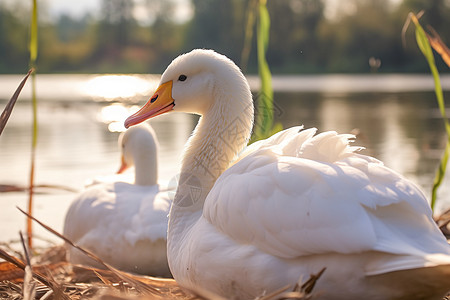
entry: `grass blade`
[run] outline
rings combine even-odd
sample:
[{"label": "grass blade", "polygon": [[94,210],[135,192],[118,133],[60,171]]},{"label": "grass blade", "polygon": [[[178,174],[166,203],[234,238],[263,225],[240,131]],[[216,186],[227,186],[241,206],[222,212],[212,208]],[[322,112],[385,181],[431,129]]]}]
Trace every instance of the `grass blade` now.
[{"label": "grass blade", "polygon": [[4,129],[11,114],[15,104],[27,80],[30,75],[34,70],[35,69],[30,69],[27,74],[21,82],[11,98],[7,104],[0,117],[0,135],[2,134],[3,130]]},{"label": "grass blade", "polygon": [[267,9],[265,0],[260,0],[259,7],[259,15],[257,31],[257,46],[258,68],[259,75],[261,82],[261,87],[259,101],[258,105],[259,111],[256,122],[259,126],[257,127],[260,138],[264,138],[268,133],[272,126],[273,122],[273,94],[271,73],[265,56],[269,41],[270,18]]},{"label": "grass blade", "polygon": [[270,19],[266,4],[266,0],[259,0],[258,11],[257,34],[257,47],[258,69],[259,76],[261,83],[260,92],[257,99],[257,105],[254,129],[250,143],[269,137],[274,133],[282,129],[281,124],[273,125],[274,113],[272,77],[266,58],[266,54],[269,42]]},{"label": "grass blade", "polygon": [[428,36],[420,24],[416,15],[410,13],[409,17],[415,25],[415,35],[418,46],[428,63],[435,85],[435,93],[439,108],[441,114],[444,122],[447,135],[447,142],[445,150],[440,162],[440,164],[435,176],[432,190],[431,203],[431,208],[434,209],[437,198],[437,191],[442,182],[445,175],[448,159],[449,154],[450,156],[450,126],[445,111],[445,104],[439,74],[435,62],[433,53]]},{"label": "grass blade", "polygon": [[244,73],[247,67],[250,54],[253,36],[253,29],[255,21],[256,10],[258,2],[257,1],[259,0],[250,0],[248,3],[247,13],[247,17],[246,19],[247,21],[245,31],[244,45],[242,50],[241,57],[241,68]]},{"label": "grass blade", "polygon": [[23,287],[23,300],[31,300],[35,298],[36,292],[36,283],[33,279],[33,272],[31,266],[31,262],[28,249],[23,237],[22,232],[19,232],[26,260],[26,265],[24,271],[25,272],[24,276]]},{"label": "grass blade", "polygon": [[[40,184],[38,185],[34,185],[35,193],[46,194],[50,194],[53,190],[56,191],[63,191],[67,192],[76,193],[79,191],[69,186],[58,185],[46,184]],[[21,192],[28,191],[28,187],[11,184],[1,184],[0,182],[0,193],[15,192]],[[40,191],[36,192],[36,189],[40,189],[43,191]]]},{"label": "grass blade", "polygon": [[427,35],[429,42],[435,51],[440,54],[442,58],[449,68],[450,66],[450,49],[446,46],[437,33],[431,26],[427,26],[431,34],[427,34]]},{"label": "grass blade", "polygon": [[[35,165],[35,156],[36,151],[38,130],[37,113],[36,83],[36,77],[34,72],[32,75],[32,110],[33,118],[31,156],[31,161],[29,181],[28,213],[32,216],[33,200],[33,189],[34,185]],[[31,19],[31,24],[29,45],[30,57],[30,66],[34,69],[36,65],[36,61],[38,53],[38,11],[37,0],[32,0],[33,5]],[[29,248],[32,249],[32,220],[27,217],[27,239]]]},{"label": "grass blade", "polygon": [[38,11],[37,0],[32,0],[33,5],[32,10],[31,20],[30,37],[29,44],[30,58],[30,62],[33,66],[33,68],[36,61],[38,53]]},{"label": "grass blade", "polygon": [[436,203],[437,195],[437,191],[443,180],[445,175],[447,163],[448,163],[448,158],[450,154],[450,139],[448,139],[447,142],[445,150],[440,162],[439,166],[436,172],[433,184],[432,191],[431,207],[433,209]]}]

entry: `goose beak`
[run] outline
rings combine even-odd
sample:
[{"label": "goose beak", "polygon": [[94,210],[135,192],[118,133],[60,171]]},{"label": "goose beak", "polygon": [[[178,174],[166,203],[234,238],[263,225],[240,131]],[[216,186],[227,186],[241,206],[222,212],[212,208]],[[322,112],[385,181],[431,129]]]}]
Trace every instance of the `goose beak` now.
[{"label": "goose beak", "polygon": [[121,159],[121,165],[117,172],[116,173],[116,174],[120,174],[124,172],[129,167],[125,161],[125,158],[122,154]]},{"label": "goose beak", "polygon": [[130,116],[126,119],[124,124],[125,128],[129,128],[131,126],[136,125],[148,119],[167,112],[171,111],[175,105],[174,100],[172,97],[172,81],[169,81],[161,85],[160,85],[154,94],[146,104],[138,111],[134,114]]}]

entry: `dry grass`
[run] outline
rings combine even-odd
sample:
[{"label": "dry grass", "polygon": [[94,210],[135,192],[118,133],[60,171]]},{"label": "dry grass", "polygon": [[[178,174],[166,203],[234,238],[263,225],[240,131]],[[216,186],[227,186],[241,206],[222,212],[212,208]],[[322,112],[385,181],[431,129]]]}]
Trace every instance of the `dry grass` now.
[{"label": "dry grass", "polygon": [[450,209],[446,211],[438,217],[437,216],[436,221],[439,227],[448,240],[450,240]]},{"label": "dry grass", "polygon": [[[6,243],[1,246],[8,252],[0,248],[0,257],[6,261],[0,263],[0,299],[38,299],[42,300],[63,299],[135,300],[150,299],[211,299],[218,300],[223,298],[205,291],[199,295],[182,288],[172,279],[166,279],[130,274],[116,269],[103,262],[93,254],[77,246],[73,245],[101,263],[106,269],[99,269],[78,265],[69,264],[66,259],[66,248],[62,245],[45,248],[31,258],[27,256],[28,250],[23,242],[24,253],[13,251]],[[304,282],[300,282],[294,287],[287,286],[270,294],[259,296],[256,300],[292,299],[305,300],[314,299],[314,285],[326,269],[322,269],[318,274],[312,274],[310,278]],[[438,224],[446,236],[450,239],[450,209],[436,219]],[[70,244],[71,242],[52,229],[36,220],[40,224],[60,237]],[[450,300],[450,294],[443,299]]]},{"label": "dry grass", "polygon": [[[35,285],[35,294],[34,299],[100,299],[105,300],[140,299],[224,299],[218,296],[205,292],[200,296],[180,287],[173,279],[165,279],[146,276],[141,276],[123,272],[118,273],[114,271],[92,268],[80,265],[73,265],[65,260],[65,246],[52,246],[44,252],[34,257],[33,280],[27,283],[23,278],[26,278],[24,270],[26,266],[20,259],[12,256],[0,249],[0,257],[8,261],[0,262],[0,299],[24,299],[24,292],[31,289],[30,284]],[[311,299],[311,292],[315,282],[320,274],[311,277],[307,282],[292,289],[287,287],[273,293],[259,297],[258,300],[283,299]]]},{"label": "dry grass", "polygon": [[[97,269],[79,265],[72,265],[65,260],[65,249],[63,245],[50,248],[34,258],[35,263],[32,269],[36,291],[35,299],[123,299],[144,299],[197,299],[195,295],[179,287],[173,279],[163,279],[145,276],[139,276],[127,273],[108,270]],[[25,290],[29,289],[28,284],[24,281],[26,264],[18,258],[12,256],[5,252],[0,250],[0,256],[7,261],[0,263],[0,299],[21,299]]]},{"label": "dry grass", "polygon": [[[104,262],[94,254],[74,244],[69,240],[48,226],[21,210],[25,214],[45,228],[65,241],[67,245],[75,247],[102,265],[106,269],[98,269],[69,263],[66,259],[66,249],[63,245],[50,247],[31,258],[28,255],[27,246],[22,238],[24,253],[14,251],[5,243],[2,248],[8,248],[9,252],[0,248],[0,257],[6,261],[0,263],[0,299],[38,299],[43,300],[58,299],[100,299],[104,300],[135,299],[211,299],[218,300],[223,298],[206,291],[195,294],[179,286],[175,280],[136,275],[118,270]],[[296,299],[303,300],[312,299],[312,289],[324,270],[317,274],[313,274],[305,283],[300,282],[293,288],[288,286],[273,293],[256,298],[260,300],[285,299]]]}]

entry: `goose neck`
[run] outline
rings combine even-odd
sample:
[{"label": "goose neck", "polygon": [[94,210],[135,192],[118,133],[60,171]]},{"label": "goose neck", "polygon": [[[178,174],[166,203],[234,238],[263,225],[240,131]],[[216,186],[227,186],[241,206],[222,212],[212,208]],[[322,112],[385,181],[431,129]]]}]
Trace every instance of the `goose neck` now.
[{"label": "goose neck", "polygon": [[206,197],[217,179],[230,165],[247,143],[250,135],[253,119],[253,106],[250,100],[250,104],[241,102],[240,105],[221,107],[212,107],[209,112],[205,114],[201,118],[186,146],[180,175],[178,188],[175,197],[173,206],[185,210],[196,211],[201,210]]},{"label": "goose neck", "polygon": [[157,158],[154,152],[156,151],[151,151],[151,153],[146,153],[143,155],[138,156],[135,160],[135,184],[142,186],[149,186],[156,185],[157,181],[158,167]]}]

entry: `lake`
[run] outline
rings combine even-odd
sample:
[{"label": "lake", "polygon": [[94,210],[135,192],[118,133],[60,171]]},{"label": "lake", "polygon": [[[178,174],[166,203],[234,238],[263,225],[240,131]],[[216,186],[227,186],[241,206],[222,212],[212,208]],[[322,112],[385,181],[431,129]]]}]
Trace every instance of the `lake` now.
[{"label": "lake", "polygon": [[[355,145],[364,146],[363,152],[381,160],[387,165],[421,186],[425,194],[429,197],[434,175],[446,142],[445,132],[433,91],[434,85],[430,75],[329,75],[307,76],[274,76],[275,104],[275,119],[287,127],[302,124],[307,128],[316,126],[320,131],[335,130],[341,133],[351,132],[357,134]],[[146,101],[158,84],[159,76],[155,75],[37,75],[39,135],[36,157],[36,184],[60,185],[81,191],[88,181],[99,176],[107,176],[113,174],[119,166],[118,134],[123,128],[123,120]],[[30,165],[31,135],[32,122],[29,80],[0,139],[0,184],[27,185]],[[182,148],[199,118],[192,115],[174,113],[161,116],[150,121],[156,132],[160,143],[159,162],[159,176],[162,181],[170,181],[179,171]],[[68,191],[40,188],[35,198],[33,215],[61,233],[66,210],[77,194]],[[0,193],[0,243],[18,239],[18,232],[25,229],[25,217],[17,210],[16,206],[26,209],[28,195],[23,192]],[[23,77],[15,75],[0,75],[0,106],[2,110]],[[450,207],[449,175],[438,192],[437,212]],[[445,98],[450,101],[450,74],[441,78]],[[35,224],[36,233],[44,239],[60,241]],[[249,81],[257,99],[258,78],[249,75]]]}]

